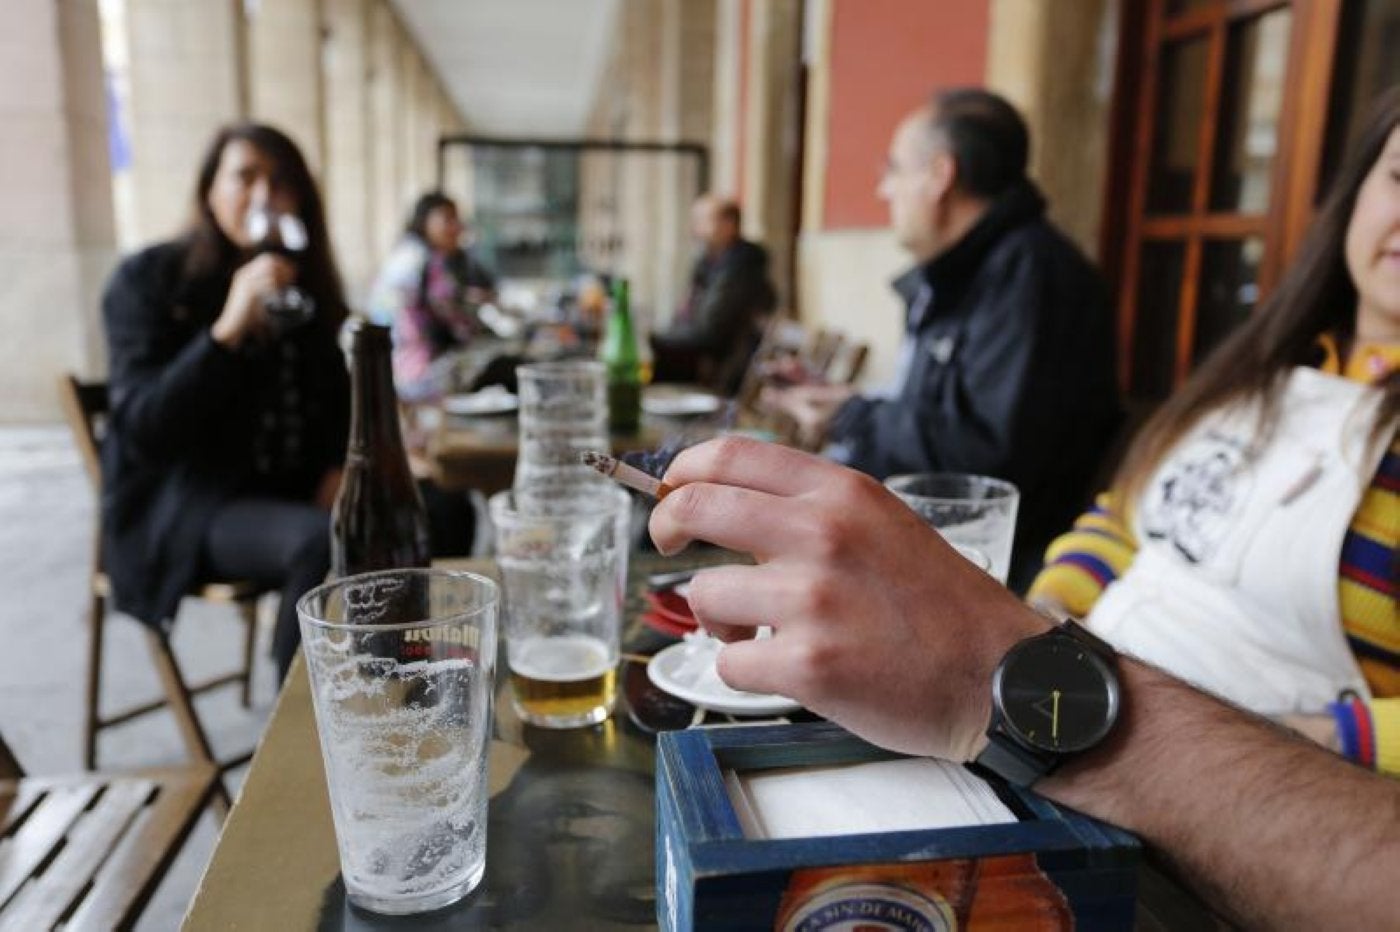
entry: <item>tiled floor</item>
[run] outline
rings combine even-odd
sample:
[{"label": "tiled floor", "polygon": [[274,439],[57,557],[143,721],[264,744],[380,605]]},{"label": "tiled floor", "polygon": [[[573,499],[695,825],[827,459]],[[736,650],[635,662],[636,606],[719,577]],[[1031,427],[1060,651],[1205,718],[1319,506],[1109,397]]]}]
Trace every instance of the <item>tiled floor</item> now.
[{"label": "tiled floor", "polygon": [[[28,772],[38,775],[71,772],[81,768],[82,697],[87,639],[84,615],[95,505],[93,493],[65,427],[0,427],[0,593],[0,640],[5,672],[0,677],[0,731]],[[242,630],[231,609],[192,602],[184,606],[175,635],[176,654],[192,679],[226,670],[237,664]],[[274,701],[273,667],[265,652],[267,629],[259,649],[254,707],[244,711],[233,686],[199,699],[199,709],[218,754],[235,754],[253,746]],[[110,708],[157,696],[160,688],[135,621],[117,616],[108,625],[104,700]],[[162,765],[186,759],[174,722],[162,712],[105,733],[99,746],[99,766],[106,770]],[[217,829],[211,816],[204,816],[137,927],[144,932],[176,929],[215,843]]]}]

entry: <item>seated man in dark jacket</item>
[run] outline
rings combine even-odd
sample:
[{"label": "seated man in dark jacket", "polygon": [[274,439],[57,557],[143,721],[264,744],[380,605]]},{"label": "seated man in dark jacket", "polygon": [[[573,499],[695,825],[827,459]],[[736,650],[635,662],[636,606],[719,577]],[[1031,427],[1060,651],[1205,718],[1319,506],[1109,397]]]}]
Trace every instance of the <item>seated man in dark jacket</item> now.
[{"label": "seated man in dark jacket", "polygon": [[1029,581],[1050,538],[1070,524],[1119,421],[1112,320],[1105,287],[1093,266],[1045,217],[1045,201],[1026,176],[1028,133],[1017,111],[1002,98],[980,89],[955,89],[908,115],[896,130],[878,194],[888,203],[895,234],[918,264],[894,283],[908,308],[898,370],[892,384],[881,394],[855,395],[846,386],[809,386],[768,393],[770,402],[791,414],[809,433],[825,429],[831,455],[880,479],[903,473],[950,471],[990,475],[1016,483],[1022,494],[1010,582],[1014,589]]},{"label": "seated man in dark jacket", "polygon": [[730,395],[736,390],[759,339],[759,318],[773,310],[776,297],[767,273],[768,253],[761,246],[741,238],[741,210],[736,202],[709,195],[699,198],[692,210],[692,230],[704,249],[693,269],[689,290],[671,329],[651,335],[655,382],[698,382]]}]

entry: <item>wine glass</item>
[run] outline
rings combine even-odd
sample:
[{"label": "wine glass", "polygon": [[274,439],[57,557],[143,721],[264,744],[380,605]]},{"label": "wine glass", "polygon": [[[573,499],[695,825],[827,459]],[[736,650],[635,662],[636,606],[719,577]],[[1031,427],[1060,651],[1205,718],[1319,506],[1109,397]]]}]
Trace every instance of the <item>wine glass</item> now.
[{"label": "wine glass", "polygon": [[[309,239],[304,222],[295,214],[276,211],[269,207],[255,207],[248,212],[246,223],[247,233],[258,254],[269,252],[281,255],[298,264],[308,245]],[[303,325],[312,319],[316,308],[315,301],[306,290],[296,285],[289,285],[264,297],[264,308],[273,327],[279,331],[286,331]]]}]

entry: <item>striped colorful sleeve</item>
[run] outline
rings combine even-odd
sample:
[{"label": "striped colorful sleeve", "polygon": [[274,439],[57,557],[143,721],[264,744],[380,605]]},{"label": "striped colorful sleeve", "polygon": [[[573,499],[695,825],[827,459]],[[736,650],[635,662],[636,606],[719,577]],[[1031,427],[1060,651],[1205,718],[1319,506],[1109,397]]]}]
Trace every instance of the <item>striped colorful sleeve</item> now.
[{"label": "striped colorful sleeve", "polygon": [[1369,704],[1353,706],[1352,722],[1339,715],[1339,733],[1345,740],[1350,735],[1355,753],[1349,756],[1387,775],[1400,777],[1400,614],[1396,610],[1397,582],[1397,551],[1400,547],[1400,437],[1396,438],[1383,459],[1344,537],[1339,572],[1339,597],[1344,633],[1375,698]]},{"label": "striped colorful sleeve", "polygon": [[1077,617],[1085,617],[1105,588],[1128,569],[1137,551],[1137,544],[1127,525],[1120,516],[1112,495],[1105,493],[1098,496],[1093,507],[1076,521],[1072,529],[1054,540],[1047,549],[1044,568],[1036,578],[1027,594],[1028,601],[1053,601]]},{"label": "striped colorful sleeve", "polygon": [[1381,463],[1354,516],[1343,541],[1339,572],[1339,603],[1345,635],[1373,694],[1379,697],[1400,697],[1400,615],[1396,610],[1397,582],[1397,549],[1400,545],[1400,438],[1395,439]]}]

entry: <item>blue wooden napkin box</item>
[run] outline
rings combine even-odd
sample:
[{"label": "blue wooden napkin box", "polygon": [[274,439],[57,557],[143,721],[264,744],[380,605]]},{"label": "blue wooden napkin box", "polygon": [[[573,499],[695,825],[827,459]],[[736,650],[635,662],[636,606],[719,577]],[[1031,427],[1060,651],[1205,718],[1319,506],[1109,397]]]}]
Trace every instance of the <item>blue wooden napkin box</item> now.
[{"label": "blue wooden napkin box", "polygon": [[779,840],[746,838],[726,787],[724,773],[808,766],[830,766],[896,758],[831,724],[819,723],[688,730],[664,733],[658,740],[656,865],[658,922],[662,930],[847,930],[1044,929],[1127,930],[1133,926],[1139,845],[1133,835],[1053,804],[1028,791],[996,783],[993,789],[1021,821],[1011,824]]}]

